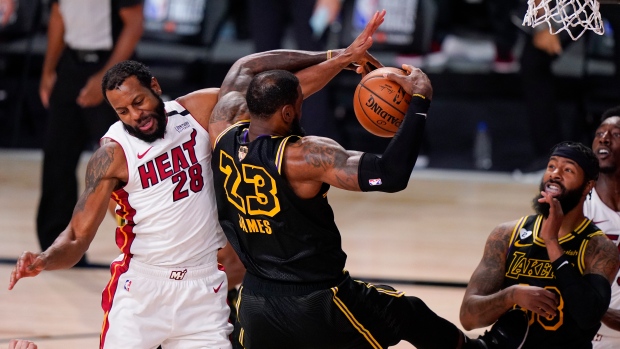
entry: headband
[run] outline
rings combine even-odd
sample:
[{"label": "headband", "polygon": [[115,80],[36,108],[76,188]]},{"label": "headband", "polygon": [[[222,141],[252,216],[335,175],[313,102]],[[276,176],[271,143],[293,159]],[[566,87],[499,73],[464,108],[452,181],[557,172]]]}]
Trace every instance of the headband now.
[{"label": "headband", "polygon": [[560,145],[556,146],[551,155],[552,156],[558,156],[570,159],[574,161],[581,167],[585,174],[588,179],[597,179],[599,170],[598,163],[594,164],[585,154],[576,148],[563,144]]}]

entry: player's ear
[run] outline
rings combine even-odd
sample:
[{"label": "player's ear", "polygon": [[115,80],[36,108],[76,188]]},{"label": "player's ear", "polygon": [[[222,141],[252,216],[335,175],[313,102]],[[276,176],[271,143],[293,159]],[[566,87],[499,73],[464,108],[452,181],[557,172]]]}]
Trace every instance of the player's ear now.
[{"label": "player's ear", "polygon": [[281,110],[283,119],[287,124],[292,122],[295,117],[295,113],[292,105],[288,105],[283,106]]},{"label": "player's ear", "polygon": [[162,90],[156,78],[152,76],[151,81],[151,88],[157,95],[161,95],[162,94]]}]

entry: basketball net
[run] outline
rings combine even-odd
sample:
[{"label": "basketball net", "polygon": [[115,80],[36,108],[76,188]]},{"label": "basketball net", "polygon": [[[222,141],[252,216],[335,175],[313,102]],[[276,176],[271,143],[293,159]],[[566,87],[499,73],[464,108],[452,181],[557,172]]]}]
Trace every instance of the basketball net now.
[{"label": "basketball net", "polygon": [[534,27],[542,24],[547,23],[551,34],[556,34],[565,29],[573,40],[579,39],[587,30],[591,30],[599,35],[603,35],[604,31],[603,22],[599,10],[600,6],[598,0],[528,0],[528,9],[523,21],[523,25]]}]

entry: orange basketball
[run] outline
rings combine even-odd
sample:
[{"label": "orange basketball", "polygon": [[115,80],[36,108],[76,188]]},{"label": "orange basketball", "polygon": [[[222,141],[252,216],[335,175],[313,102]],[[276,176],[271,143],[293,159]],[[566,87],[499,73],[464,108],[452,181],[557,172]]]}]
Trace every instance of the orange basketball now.
[{"label": "orange basketball", "polygon": [[360,123],[366,130],[375,135],[382,137],[393,137],[400,125],[411,101],[411,96],[404,91],[400,85],[383,77],[384,72],[394,72],[402,75],[406,75],[405,71],[401,69],[392,67],[383,67],[375,70],[366,75],[360,82],[355,90],[353,103],[355,115]]}]

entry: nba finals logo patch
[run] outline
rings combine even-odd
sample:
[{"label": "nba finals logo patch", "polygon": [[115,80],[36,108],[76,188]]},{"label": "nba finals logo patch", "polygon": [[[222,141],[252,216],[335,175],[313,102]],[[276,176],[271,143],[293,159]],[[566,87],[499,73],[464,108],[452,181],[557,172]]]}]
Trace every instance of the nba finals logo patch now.
[{"label": "nba finals logo patch", "polygon": [[238,157],[239,161],[242,161],[246,156],[248,152],[248,147],[246,146],[240,146],[238,150]]},{"label": "nba finals logo patch", "polygon": [[381,179],[379,178],[375,179],[369,179],[369,185],[374,186],[381,185],[382,183]]},{"label": "nba finals logo patch", "polygon": [[131,280],[126,280],[124,284],[124,288],[126,291],[130,291],[131,284],[132,284]]}]

